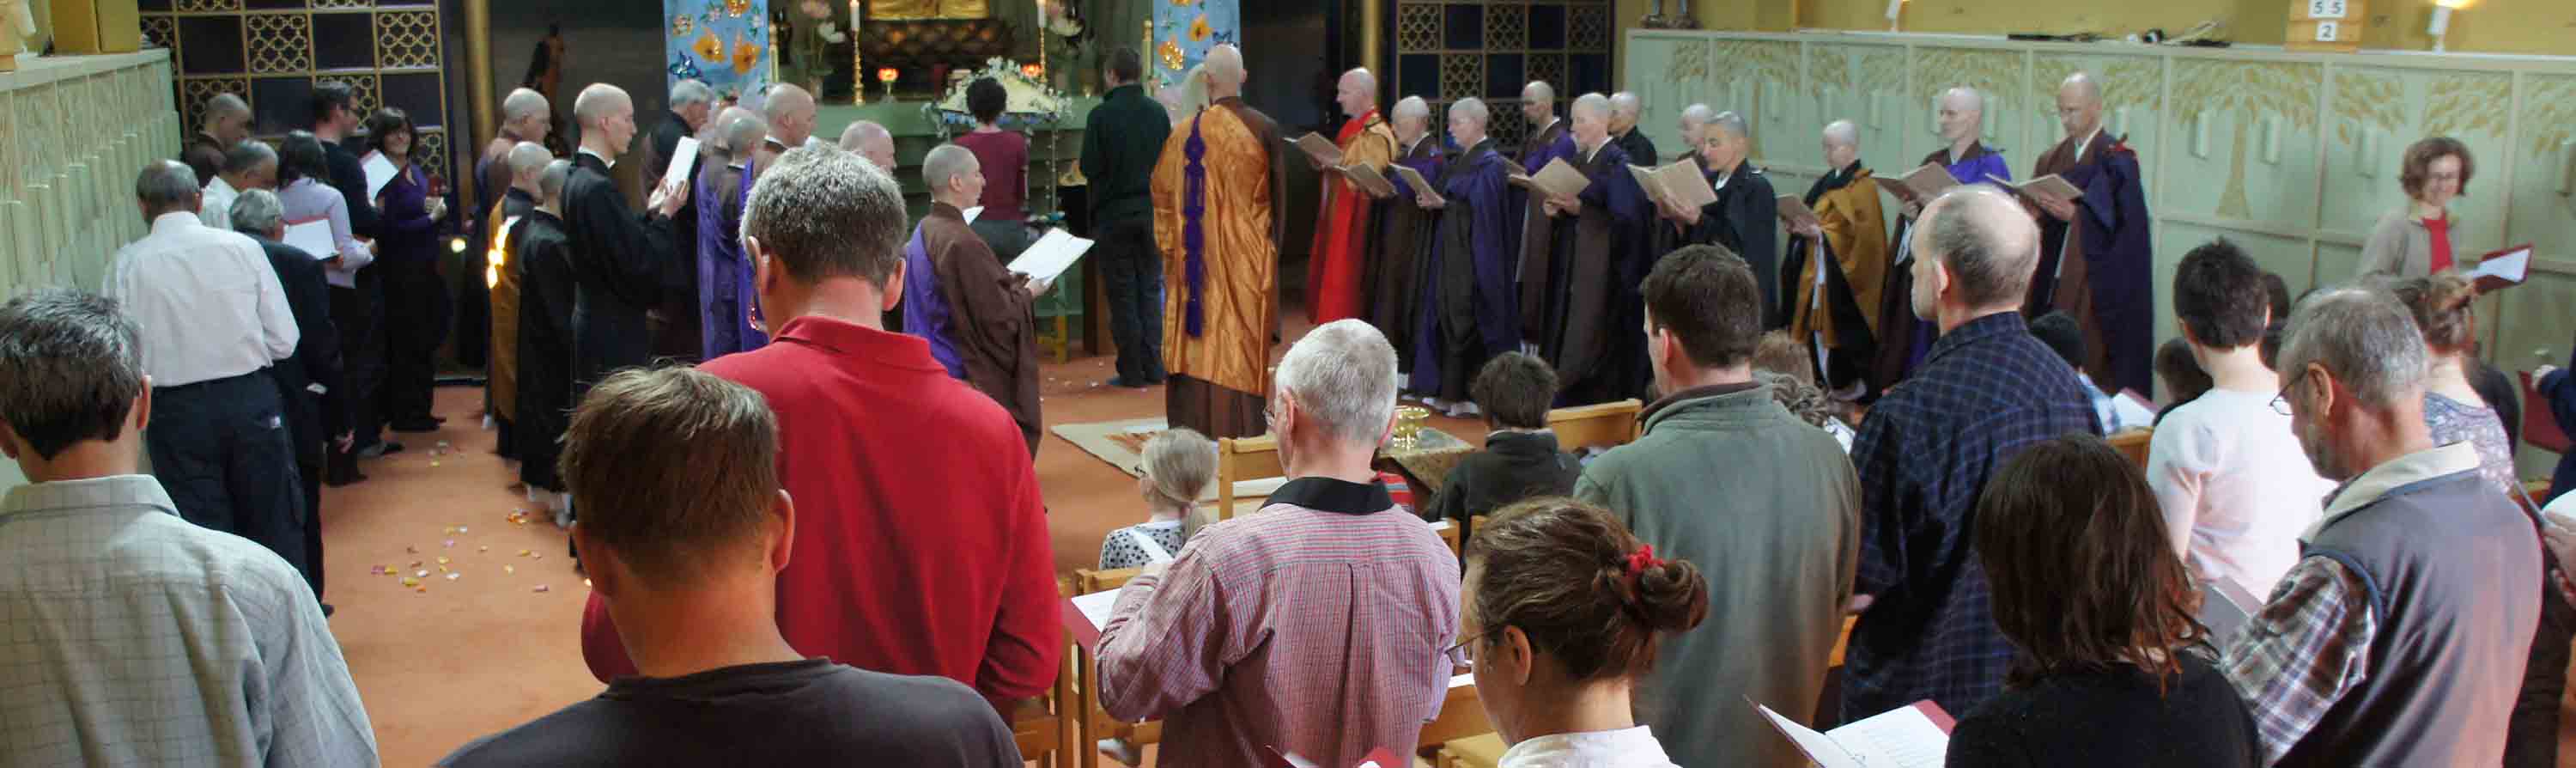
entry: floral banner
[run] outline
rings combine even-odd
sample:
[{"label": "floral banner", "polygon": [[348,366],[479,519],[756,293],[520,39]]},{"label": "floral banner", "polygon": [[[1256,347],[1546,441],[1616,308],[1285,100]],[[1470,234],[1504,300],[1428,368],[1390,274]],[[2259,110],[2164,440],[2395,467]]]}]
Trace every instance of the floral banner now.
[{"label": "floral banner", "polygon": [[1180,83],[1190,68],[1201,62],[1210,48],[1219,44],[1238,44],[1241,25],[1240,0],[1154,0],[1154,52],[1148,63],[1159,83],[1165,85]]},{"label": "floral banner", "polygon": [[664,0],[667,80],[674,84],[683,79],[697,79],[710,85],[721,98],[734,99],[757,94],[773,79],[772,31],[768,12],[769,0]]}]

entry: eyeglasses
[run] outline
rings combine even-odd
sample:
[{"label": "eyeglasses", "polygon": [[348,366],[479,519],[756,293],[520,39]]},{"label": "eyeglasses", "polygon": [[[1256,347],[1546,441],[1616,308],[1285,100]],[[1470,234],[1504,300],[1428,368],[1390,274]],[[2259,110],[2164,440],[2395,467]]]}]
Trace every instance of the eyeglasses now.
[{"label": "eyeglasses", "polygon": [[2283,388],[2270,402],[2271,408],[2281,415],[2287,416],[2294,415],[2292,404],[2288,398],[2292,391],[2307,374],[2309,369],[2302,368],[2291,376],[2284,384]]},{"label": "eyeglasses", "polygon": [[1492,629],[1466,638],[1446,649],[1443,655],[1460,660],[1466,667],[1473,668],[1475,664],[1476,652],[1476,647],[1493,634]]}]

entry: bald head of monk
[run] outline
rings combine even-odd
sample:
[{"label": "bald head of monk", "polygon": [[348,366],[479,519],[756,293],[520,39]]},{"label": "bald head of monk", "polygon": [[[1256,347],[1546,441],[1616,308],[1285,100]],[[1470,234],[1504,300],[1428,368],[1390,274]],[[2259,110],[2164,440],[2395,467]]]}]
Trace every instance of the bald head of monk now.
[{"label": "bald head of monk", "polygon": [[1355,68],[1341,75],[1337,85],[1336,101],[1346,115],[1356,118],[1374,109],[1378,99],[1378,85],[1376,77],[1367,68]]},{"label": "bald head of monk", "polygon": [[1701,143],[1707,123],[1716,115],[1715,110],[1705,103],[1694,103],[1684,108],[1680,114],[1679,127],[1684,145],[1688,147],[1697,147]]},{"label": "bald head of monk", "polygon": [[2014,197],[1990,185],[1978,184],[1953,187],[1926,206],[1919,220],[1919,232],[1912,238],[1914,287],[1910,300],[1917,318],[1936,323],[1944,333],[1970,320],[1997,313],[2019,311],[2039,259],[2039,232],[2033,219]]},{"label": "bald head of monk", "polygon": [[2057,97],[2058,114],[2068,139],[2082,140],[2100,129],[2103,110],[2103,97],[2097,80],[2088,73],[2078,72],[2067,77],[2060,86]]},{"label": "bald head of monk", "polygon": [[1543,80],[1527,83],[1521,93],[1521,112],[1532,130],[1542,130],[1555,116],[1556,92],[1552,85]]},{"label": "bald head of monk", "polygon": [[1569,111],[1572,125],[1571,132],[1579,148],[1588,154],[1608,140],[1613,112],[1610,99],[1598,93],[1587,93],[1575,99]]},{"label": "bald head of monk", "polygon": [[586,87],[577,95],[574,108],[576,120],[581,130],[581,146],[608,158],[618,157],[627,150],[636,131],[632,100],[623,88],[603,83],[598,83]]},{"label": "bald head of monk", "polygon": [[1965,87],[1953,87],[1943,92],[1938,104],[1936,123],[1940,135],[1954,150],[1977,140],[1982,130],[1984,99],[1978,91]]},{"label": "bald head of monk", "polygon": [[814,97],[803,88],[792,84],[780,84],[772,87],[765,97],[762,107],[763,116],[770,128],[770,135],[786,148],[791,149],[804,145],[814,129],[817,112]]},{"label": "bald head of monk", "polygon": [[1611,133],[1624,136],[1627,132],[1635,128],[1642,113],[1642,98],[1632,92],[1622,91],[1609,96],[1610,114],[1609,120]]},{"label": "bald head of monk", "polygon": [[1248,75],[1240,49],[1230,44],[1221,44],[1211,48],[1202,63],[1203,70],[1210,101],[1239,96]]},{"label": "bald head of monk", "polygon": [[1848,168],[1858,162],[1861,150],[1859,133],[1856,124],[1847,120],[1837,120],[1827,125],[1822,132],[1822,146],[1828,167],[1837,171]]}]

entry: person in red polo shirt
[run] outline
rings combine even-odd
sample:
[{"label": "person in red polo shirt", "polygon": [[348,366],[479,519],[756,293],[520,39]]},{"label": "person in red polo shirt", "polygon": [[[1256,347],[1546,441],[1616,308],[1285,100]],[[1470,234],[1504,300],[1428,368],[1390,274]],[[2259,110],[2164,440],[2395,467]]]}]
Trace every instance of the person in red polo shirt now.
[{"label": "person in red polo shirt", "polygon": [[[883,331],[881,313],[895,308],[901,294],[906,211],[895,181],[860,158],[828,147],[791,150],[761,176],[751,194],[743,225],[744,245],[757,267],[758,321],[774,340],[767,347],[707,361],[701,368],[759,391],[777,413],[780,432],[779,473],[799,512],[791,561],[779,575],[777,617],[785,638],[800,652],[879,672],[947,677],[969,685],[1001,709],[1049,689],[1064,648],[1050,541],[1029,454],[1012,417],[988,397],[946,374],[922,338]],[[602,682],[636,672],[601,601],[594,594],[582,622],[585,661]]]}]

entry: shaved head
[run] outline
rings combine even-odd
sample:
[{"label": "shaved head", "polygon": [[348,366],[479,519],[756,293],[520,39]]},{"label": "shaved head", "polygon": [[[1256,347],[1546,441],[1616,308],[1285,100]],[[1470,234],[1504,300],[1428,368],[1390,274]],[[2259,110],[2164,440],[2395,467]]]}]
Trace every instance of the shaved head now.
[{"label": "shaved head", "polygon": [[2100,129],[2103,106],[2102,94],[2097,80],[2089,74],[2080,71],[2068,76],[2061,84],[2057,97],[2057,105],[2062,128],[2069,139],[2082,141]]},{"label": "shaved head", "polygon": [[755,111],[736,107],[727,110],[717,119],[718,137],[732,160],[744,160],[752,157],[756,154],[769,130],[767,122]]},{"label": "shaved head", "polygon": [[1241,52],[1235,45],[1223,44],[1210,48],[1202,63],[1210,94],[1211,100],[1239,95],[1247,74]]},{"label": "shaved head", "polygon": [[505,157],[514,176],[532,178],[541,173],[546,165],[554,161],[553,154],[542,145],[534,142],[521,142],[514,145]]},{"label": "shaved head", "polygon": [[1695,103],[1683,108],[1679,119],[1681,132],[1685,144],[1695,146],[1701,141],[1707,122],[1715,115],[1714,109],[1703,103]]},{"label": "shaved head", "polygon": [[543,94],[533,89],[519,88],[510,92],[502,102],[503,124],[515,135],[523,140],[542,141],[551,130],[551,104]]},{"label": "shaved head", "polygon": [[1544,81],[1533,81],[1524,86],[1521,97],[1525,101],[1532,101],[1553,102],[1556,98],[1556,92],[1552,85]]},{"label": "shaved head", "polygon": [[972,152],[965,147],[953,144],[943,144],[934,148],[923,158],[922,171],[924,183],[936,197],[949,195],[955,192],[953,185],[961,177],[980,171],[977,159]]},{"label": "shaved head", "polygon": [[802,145],[811,135],[816,117],[816,105],[813,96],[803,88],[792,84],[779,84],[771,87],[764,99],[762,110],[772,136],[777,138],[785,148],[793,149]]},{"label": "shaved head", "polygon": [[1837,120],[1827,125],[1822,132],[1823,139],[1829,146],[1858,147],[1859,137],[1857,125],[1847,120]]},{"label": "shaved head", "polygon": [[1586,152],[1591,152],[1608,139],[1611,129],[1612,108],[1610,99],[1598,93],[1587,93],[1575,99],[1569,111],[1572,123],[1571,132],[1578,146]]},{"label": "shaved head", "polygon": [[208,100],[201,115],[203,131],[215,139],[218,145],[228,147],[248,138],[253,115],[247,103],[238,96],[230,93],[219,93]]},{"label": "shaved head", "polygon": [[1943,108],[1978,114],[1982,114],[1985,104],[1982,93],[1972,88],[1960,86],[1949,88],[1943,92],[1940,103]]},{"label": "shaved head", "polygon": [[1345,114],[1355,117],[1365,114],[1376,106],[1378,96],[1377,79],[1367,68],[1355,68],[1343,74],[1338,81],[1336,99]]},{"label": "shaved head", "polygon": [[2098,81],[2088,73],[2079,71],[2070,75],[2061,82],[2060,94],[2070,94],[2083,99],[2092,104],[2099,105],[2102,99],[2102,93]]},{"label": "shaved head", "polygon": [[895,166],[895,145],[890,131],[878,123],[863,120],[851,123],[841,135],[839,144],[845,150],[859,155],[881,169],[891,173]]},{"label": "shaved head", "polygon": [[1426,101],[1417,96],[1408,96],[1395,104],[1392,110],[1392,127],[1399,141],[1404,142],[1407,146],[1427,133],[1429,128],[1430,112]]},{"label": "shaved head", "polygon": [[577,121],[585,128],[591,128],[595,123],[619,111],[632,112],[632,102],[628,94],[620,87],[604,83],[596,83],[586,87],[577,95],[574,110]]},{"label": "shaved head", "polygon": [[1545,81],[1533,81],[1525,85],[1521,93],[1521,111],[1532,132],[1542,130],[1555,118],[1555,89]]},{"label": "shaved head", "polygon": [[1977,140],[1983,131],[1984,99],[1980,91],[1962,86],[1945,90],[1939,101],[1935,124],[1939,134],[1955,153],[1962,152]]},{"label": "shaved head", "polygon": [[1612,113],[1632,119],[1642,111],[1642,100],[1632,92],[1622,91],[1615,93],[1608,97]]}]

